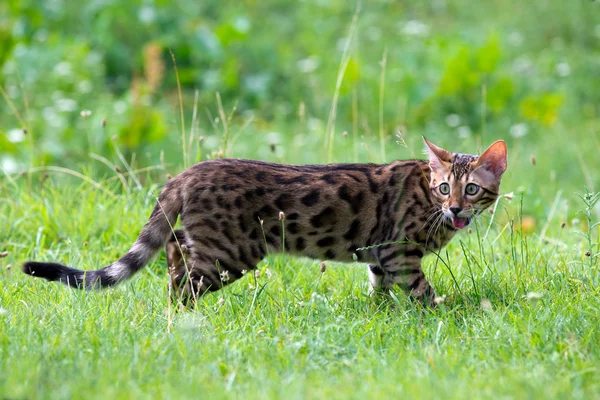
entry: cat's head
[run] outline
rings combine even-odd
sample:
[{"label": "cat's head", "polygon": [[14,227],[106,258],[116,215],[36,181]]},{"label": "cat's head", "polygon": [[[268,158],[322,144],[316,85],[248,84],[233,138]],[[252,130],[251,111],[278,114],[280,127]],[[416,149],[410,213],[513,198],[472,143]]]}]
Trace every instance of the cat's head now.
[{"label": "cat's head", "polygon": [[453,226],[458,229],[463,228],[471,222],[472,218],[491,206],[497,200],[502,175],[507,167],[507,148],[505,142],[501,140],[495,142],[491,145],[479,156],[467,154],[451,153],[431,143],[424,138],[429,156],[429,164],[431,169],[430,186],[432,197],[441,207],[442,212],[447,220],[451,221]]}]

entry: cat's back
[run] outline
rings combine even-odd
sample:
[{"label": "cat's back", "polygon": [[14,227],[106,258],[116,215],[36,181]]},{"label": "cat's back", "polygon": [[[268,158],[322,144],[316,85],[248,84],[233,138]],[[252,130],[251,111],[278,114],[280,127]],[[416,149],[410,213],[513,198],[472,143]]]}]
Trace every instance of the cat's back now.
[{"label": "cat's back", "polygon": [[390,183],[394,186],[399,178],[413,174],[416,168],[421,171],[428,169],[427,162],[422,160],[416,160],[396,161],[390,164],[350,163],[302,165],[283,164],[243,159],[219,159],[200,162],[191,167],[180,175],[181,183],[191,183],[221,185],[234,182],[252,184],[262,184],[266,186],[296,185],[303,186],[312,186],[319,185],[326,186],[367,184],[370,191],[374,193],[378,191],[377,185],[381,185],[395,177]]}]

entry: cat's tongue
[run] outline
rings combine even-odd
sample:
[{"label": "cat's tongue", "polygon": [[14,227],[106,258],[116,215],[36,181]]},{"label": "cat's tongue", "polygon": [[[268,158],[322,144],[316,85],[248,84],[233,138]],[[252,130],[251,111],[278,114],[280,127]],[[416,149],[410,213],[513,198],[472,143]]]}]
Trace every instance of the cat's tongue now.
[{"label": "cat's tongue", "polygon": [[456,217],[456,216],[452,218],[452,220],[453,226],[458,229],[462,229],[463,228],[467,225],[468,221],[468,219],[464,217]]}]

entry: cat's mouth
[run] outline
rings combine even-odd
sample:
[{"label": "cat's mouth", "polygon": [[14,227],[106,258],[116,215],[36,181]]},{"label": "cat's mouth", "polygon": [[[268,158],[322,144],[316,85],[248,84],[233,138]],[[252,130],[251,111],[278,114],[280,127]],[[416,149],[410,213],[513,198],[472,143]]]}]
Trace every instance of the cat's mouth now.
[{"label": "cat's mouth", "polygon": [[469,225],[471,218],[469,217],[463,217],[453,216],[451,219],[453,225],[455,229],[461,229]]}]

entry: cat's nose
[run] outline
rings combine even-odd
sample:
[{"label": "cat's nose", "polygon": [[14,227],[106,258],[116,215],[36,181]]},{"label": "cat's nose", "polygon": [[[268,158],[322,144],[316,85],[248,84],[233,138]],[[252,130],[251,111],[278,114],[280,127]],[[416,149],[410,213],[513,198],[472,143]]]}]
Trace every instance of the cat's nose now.
[{"label": "cat's nose", "polygon": [[454,215],[458,215],[462,210],[462,208],[458,207],[450,207],[449,209]]}]

